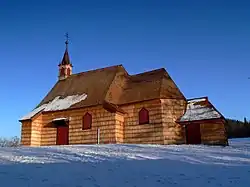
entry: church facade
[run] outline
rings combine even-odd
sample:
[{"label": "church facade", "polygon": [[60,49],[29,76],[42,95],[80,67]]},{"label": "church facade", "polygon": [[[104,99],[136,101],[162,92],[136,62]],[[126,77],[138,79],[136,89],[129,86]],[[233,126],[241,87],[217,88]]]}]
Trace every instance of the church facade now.
[{"label": "church facade", "polygon": [[112,66],[74,74],[72,72],[73,67],[70,61],[67,44],[66,42],[66,49],[62,60],[59,66],[58,80],[54,86],[34,110],[20,119],[21,125],[21,144],[24,146],[44,146],[53,145],[86,144],[126,143],[133,144],[199,144],[222,145],[228,145],[228,141],[225,126],[226,121],[222,114],[211,104],[207,97],[196,98],[187,100],[170,76],[164,68],[154,70],[134,75],[130,75],[122,65]]}]

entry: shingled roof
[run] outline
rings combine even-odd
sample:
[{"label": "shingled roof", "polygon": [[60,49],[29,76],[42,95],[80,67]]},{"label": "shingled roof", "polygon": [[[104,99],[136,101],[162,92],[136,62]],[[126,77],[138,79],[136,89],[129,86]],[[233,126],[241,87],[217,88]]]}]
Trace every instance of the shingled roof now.
[{"label": "shingled roof", "polygon": [[92,106],[100,104],[102,104],[105,98],[107,92],[117,72],[122,71],[122,66],[117,65],[119,66],[112,66],[104,68],[88,71],[76,74],[73,74],[67,78],[63,80],[59,80],[51,90],[40,103],[39,106],[47,103],[51,101],[56,97],[58,96],[65,97],[73,95],[82,94],[87,94],[87,98],[83,101],[71,106],[71,108],[77,108],[81,107]]},{"label": "shingled roof", "polygon": [[214,107],[208,99],[207,97],[203,97],[199,98],[191,99],[187,100],[187,105],[186,110],[184,114],[177,122],[182,123],[198,121],[207,120],[221,119],[225,119],[223,115]]},{"label": "shingled roof", "polygon": [[78,107],[91,106],[101,104],[105,101],[119,105],[134,102],[139,102],[147,100],[165,98],[186,99],[183,95],[164,68],[159,69],[134,75],[129,75],[125,69],[122,65],[118,65],[84,72],[78,74],[74,74],[66,79],[58,81],[56,84],[40,104],[44,104],[52,100],[57,96],[61,96],[64,97],[77,94],[88,94],[87,99],[73,106],[74,107]]},{"label": "shingled roof", "polygon": [[138,102],[155,99],[170,98],[181,99],[185,99],[185,98],[164,68],[154,70],[134,75],[129,75],[125,69],[122,65],[118,65],[94,70],[92,70],[76,74],[74,74],[63,80],[59,80],[39,104],[36,108],[54,101],[55,98],[59,98],[61,99],[66,98],[69,96],[87,94],[86,98],[77,103],[71,105],[69,109],[93,106],[108,103],[113,109],[118,108],[114,106],[116,106],[136,102]]}]

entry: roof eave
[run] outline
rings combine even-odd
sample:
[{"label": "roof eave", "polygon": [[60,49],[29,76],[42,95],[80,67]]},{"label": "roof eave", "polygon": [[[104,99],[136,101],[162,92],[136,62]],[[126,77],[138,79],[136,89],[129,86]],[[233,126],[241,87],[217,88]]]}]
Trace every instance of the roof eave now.
[{"label": "roof eave", "polygon": [[195,123],[211,121],[218,120],[225,120],[224,117],[219,117],[221,118],[215,118],[205,119],[197,120],[183,121],[177,120],[175,121],[176,123],[184,125],[184,124]]}]

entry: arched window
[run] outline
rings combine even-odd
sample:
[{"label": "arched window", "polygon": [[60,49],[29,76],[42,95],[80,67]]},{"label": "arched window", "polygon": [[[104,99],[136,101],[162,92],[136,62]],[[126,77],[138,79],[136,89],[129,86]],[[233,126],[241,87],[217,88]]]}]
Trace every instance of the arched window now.
[{"label": "arched window", "polygon": [[62,67],[60,71],[60,76],[64,76],[65,74],[65,68]]},{"label": "arched window", "polygon": [[70,68],[67,68],[67,76],[70,76],[71,71]]},{"label": "arched window", "polygon": [[88,111],[83,117],[82,122],[82,130],[91,129],[92,121],[92,117],[90,113],[89,115]]},{"label": "arched window", "polygon": [[149,122],[149,111],[145,108],[143,107],[139,112],[139,124],[148,124]]}]

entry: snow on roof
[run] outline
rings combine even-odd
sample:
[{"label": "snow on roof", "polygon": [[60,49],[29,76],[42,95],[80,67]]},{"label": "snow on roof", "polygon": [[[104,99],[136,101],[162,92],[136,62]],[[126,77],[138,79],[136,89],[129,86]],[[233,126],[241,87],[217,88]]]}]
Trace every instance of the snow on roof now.
[{"label": "snow on roof", "polygon": [[181,117],[179,121],[181,122],[188,121],[202,120],[211,119],[221,118],[222,117],[220,113],[210,104],[209,103],[206,98],[201,98],[197,99],[189,100],[187,106],[185,114]]},{"label": "snow on roof", "polygon": [[68,118],[56,118],[52,120],[54,122],[55,121],[68,120]]},{"label": "snow on roof", "polygon": [[30,119],[34,116],[42,111],[46,108],[47,104],[43,104],[45,105],[41,105],[40,107],[36,108],[32,111],[26,115],[21,118],[20,120],[26,120]]},{"label": "snow on roof", "polygon": [[195,99],[192,99],[188,100],[188,104],[189,103],[199,102],[206,101],[206,98],[199,98]]},{"label": "snow on roof", "polygon": [[87,96],[86,94],[82,94],[80,95],[76,95],[68,96],[64,98],[61,99],[60,96],[55,97],[51,102],[44,104],[36,108],[32,111],[20,119],[21,120],[26,120],[30,119],[37,114],[42,111],[55,111],[67,109],[71,107],[71,106],[84,100],[88,97]]}]

